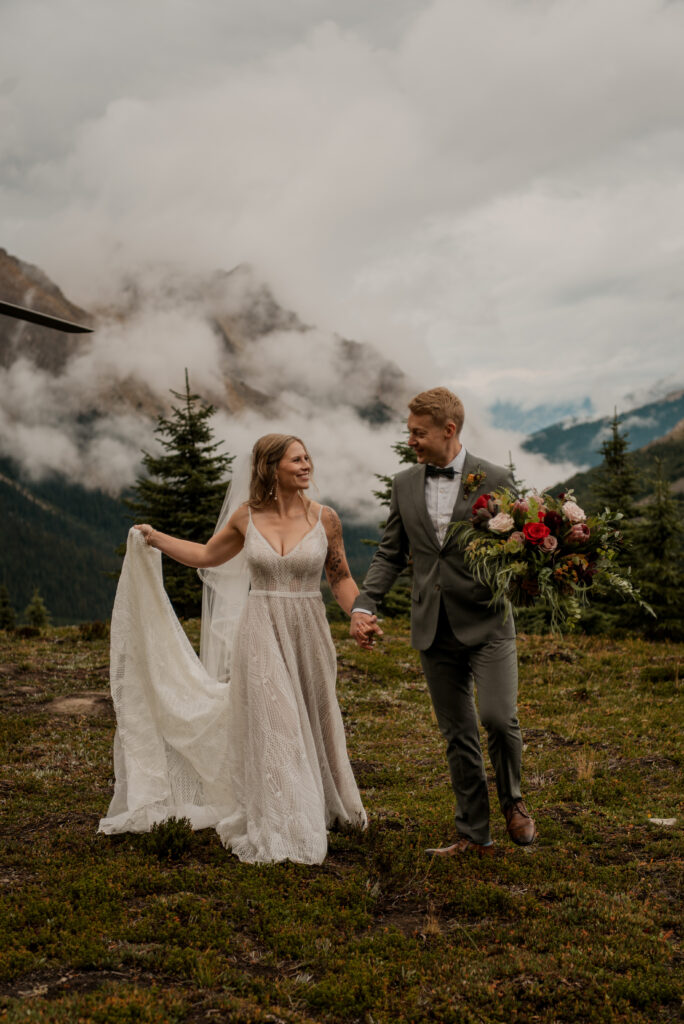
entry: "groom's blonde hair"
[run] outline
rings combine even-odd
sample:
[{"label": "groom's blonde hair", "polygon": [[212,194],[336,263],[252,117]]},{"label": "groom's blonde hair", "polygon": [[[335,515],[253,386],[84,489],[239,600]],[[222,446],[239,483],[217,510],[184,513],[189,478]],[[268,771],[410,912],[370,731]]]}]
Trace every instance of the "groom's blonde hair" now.
[{"label": "groom's blonde hair", "polygon": [[408,404],[409,411],[415,415],[429,415],[439,427],[444,426],[449,420],[456,424],[456,434],[460,436],[465,416],[464,406],[460,398],[446,388],[438,387],[417,394]]}]

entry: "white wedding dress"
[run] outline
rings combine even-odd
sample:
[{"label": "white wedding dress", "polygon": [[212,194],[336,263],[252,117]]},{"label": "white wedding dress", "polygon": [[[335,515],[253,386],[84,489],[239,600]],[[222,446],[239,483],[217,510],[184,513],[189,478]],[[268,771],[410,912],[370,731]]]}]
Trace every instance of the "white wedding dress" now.
[{"label": "white wedding dress", "polygon": [[111,690],[118,723],[114,743],[115,793],[99,830],[108,834],[145,831],[169,817],[187,817],[195,829],[214,825],[224,845],[245,862],[291,861],[321,864],[327,852],[327,829],[335,823],[365,827],[366,816],[348,759],[342,719],[336,697],[336,657],[319,588],[327,548],[326,532],[320,520],[286,556],[278,555],[250,518],[244,548],[252,585],[236,630],[229,683],[218,682],[204,670],[176,617],[163,586],[160,552],[146,545],[140,531],[131,530],[112,615],[111,634]]}]

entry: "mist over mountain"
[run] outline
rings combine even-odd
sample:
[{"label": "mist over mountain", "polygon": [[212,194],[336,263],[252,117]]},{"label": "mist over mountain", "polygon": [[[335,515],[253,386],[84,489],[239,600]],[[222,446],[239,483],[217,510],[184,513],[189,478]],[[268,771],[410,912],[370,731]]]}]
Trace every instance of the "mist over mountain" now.
[{"label": "mist over mountain", "polygon": [[[399,466],[391,447],[403,434],[408,399],[419,390],[440,383],[427,356],[412,374],[375,345],[314,327],[283,306],[253,268],[243,264],[230,271],[192,272],[173,263],[140,266],[117,279],[103,281],[101,301],[86,311],[70,303],[41,271],[4,252],[0,265],[0,293],[18,304],[46,308],[68,319],[82,319],[96,326],[93,335],[62,337],[0,316],[0,453],[12,458],[29,481],[57,474],[74,483],[116,495],[131,485],[140,469],[141,449],[153,450],[155,418],[171,409],[171,390],[182,391],[186,368],[194,391],[217,407],[212,428],[229,453],[249,452],[256,437],[275,430],[300,435],[315,455],[317,494],[360,523],[376,521],[375,473],[393,473]],[[510,453],[522,474],[538,486],[577,469],[575,458],[550,468],[544,456],[522,449],[523,431],[493,427],[481,396],[453,382],[467,406],[463,442],[473,452],[502,463]]]},{"label": "mist over mountain", "polygon": [[205,275],[182,273],[172,266],[147,267],[123,279],[114,299],[88,313],[69,302],[43,272],[2,251],[0,255],[0,296],[69,319],[78,319],[97,327],[91,336],[64,335],[0,316],[0,453],[14,459],[30,480],[60,473],[71,482],[117,494],[133,482],[140,466],[140,449],[154,447],[152,434],[157,415],[170,411],[171,390],[182,390],[187,367],[192,389],[217,407],[213,428],[230,453],[248,450],[258,435],[275,430],[301,434],[316,452],[318,485],[326,496],[350,507],[356,499],[371,508],[370,485],[374,472],[385,467],[405,415],[406,401],[419,385],[370,344],[354,341],[303,323],[296,314],[283,308],[249,265]]},{"label": "mist over mountain", "polygon": [[95,326],[93,335],[67,335],[0,315],[0,511],[8,542],[0,553],[0,582],[7,584],[14,607],[20,613],[38,586],[57,623],[109,617],[120,559],[114,552],[126,536],[131,519],[119,496],[133,483],[140,466],[141,448],[153,449],[156,418],[175,402],[169,389],[182,390],[187,367],[192,389],[216,406],[213,428],[229,453],[248,451],[257,435],[276,430],[302,434],[316,455],[318,496],[335,502],[344,518],[350,566],[362,578],[372,551],[360,539],[372,535],[380,514],[372,494],[373,474],[393,461],[391,446],[400,435],[407,400],[418,388],[400,368],[369,345],[315,329],[281,306],[248,265],[200,277],[157,265],[124,279],[113,301],[87,312],[68,300],[41,270],[0,250],[0,298]]}]

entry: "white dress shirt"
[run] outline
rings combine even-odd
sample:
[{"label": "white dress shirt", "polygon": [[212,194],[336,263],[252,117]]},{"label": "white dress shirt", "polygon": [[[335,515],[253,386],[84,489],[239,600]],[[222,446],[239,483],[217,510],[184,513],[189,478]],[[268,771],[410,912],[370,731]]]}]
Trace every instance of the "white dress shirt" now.
[{"label": "white dress shirt", "polygon": [[444,476],[426,476],[425,483],[425,499],[428,513],[441,546],[444,543],[458,494],[466,452],[462,445],[460,452],[447,466],[454,469],[454,477],[450,479]]}]

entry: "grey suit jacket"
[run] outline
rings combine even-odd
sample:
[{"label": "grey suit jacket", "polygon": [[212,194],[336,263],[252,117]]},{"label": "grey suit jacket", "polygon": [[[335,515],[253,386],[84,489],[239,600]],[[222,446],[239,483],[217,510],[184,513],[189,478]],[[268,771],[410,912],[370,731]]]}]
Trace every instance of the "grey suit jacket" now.
[{"label": "grey suit jacket", "polygon": [[[465,645],[474,646],[486,641],[516,635],[511,611],[504,622],[505,607],[491,605],[492,592],[477,582],[466,568],[458,541],[452,536],[441,546],[428,513],[425,498],[425,465],[415,464],[394,478],[388,521],[354,606],[375,612],[377,604],[387,592],[406,565],[410,554],[413,562],[411,633],[412,646],[425,651],[434,641],[442,600],[455,636]],[[510,471],[467,453],[451,521],[470,519],[473,502],[482,494],[513,485]],[[483,483],[466,497],[463,493],[463,483],[469,473],[475,473],[479,468],[486,474]]]}]

